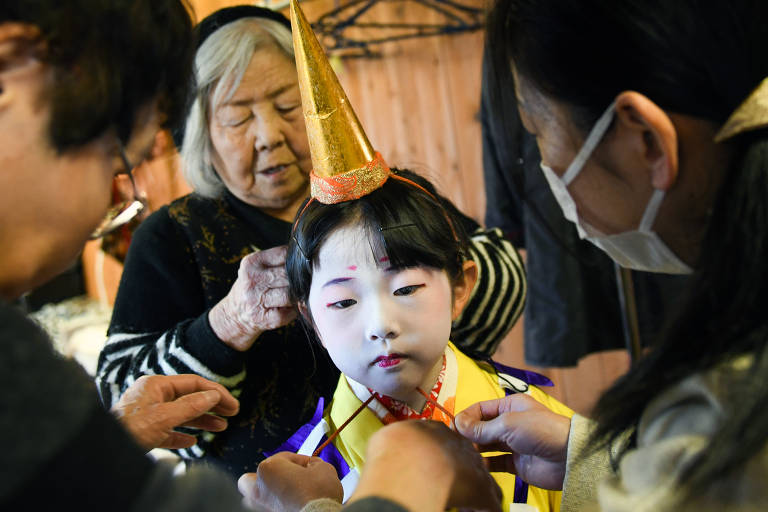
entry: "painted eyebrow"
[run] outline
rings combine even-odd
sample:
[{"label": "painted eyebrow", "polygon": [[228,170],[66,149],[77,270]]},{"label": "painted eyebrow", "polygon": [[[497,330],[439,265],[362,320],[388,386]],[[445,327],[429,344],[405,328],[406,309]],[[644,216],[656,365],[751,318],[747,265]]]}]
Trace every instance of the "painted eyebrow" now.
[{"label": "painted eyebrow", "polygon": [[349,277],[343,277],[339,278],[333,279],[329,281],[322,285],[322,288],[329,286],[343,283],[354,279],[355,278]]},{"label": "painted eyebrow", "polygon": [[[226,101],[221,104],[223,106],[244,106],[248,105],[253,102],[253,98],[244,98],[242,99]],[[265,97],[268,99],[273,99],[278,96],[290,89],[296,87],[296,84],[287,84],[283,86],[270,93]]]}]

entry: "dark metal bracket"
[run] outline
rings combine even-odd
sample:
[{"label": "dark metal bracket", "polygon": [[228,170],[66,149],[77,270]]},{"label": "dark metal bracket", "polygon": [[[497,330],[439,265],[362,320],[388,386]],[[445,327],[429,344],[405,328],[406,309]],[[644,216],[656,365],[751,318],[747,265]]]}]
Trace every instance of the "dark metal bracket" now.
[{"label": "dark metal bracket", "polygon": [[[329,54],[344,57],[375,57],[380,55],[371,47],[389,42],[415,38],[458,34],[478,30],[483,27],[484,9],[464,5],[452,0],[351,0],[320,16],[312,25],[314,31]],[[393,23],[367,22],[364,15],[377,5],[385,2],[402,4],[414,3],[438,13],[443,20],[439,23]],[[361,29],[374,35],[367,37],[355,37],[349,33]]]}]

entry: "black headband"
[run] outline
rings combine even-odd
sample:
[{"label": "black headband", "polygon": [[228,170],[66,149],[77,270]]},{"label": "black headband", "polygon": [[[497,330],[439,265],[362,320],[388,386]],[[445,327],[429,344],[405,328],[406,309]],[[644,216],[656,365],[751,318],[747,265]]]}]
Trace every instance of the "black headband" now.
[{"label": "black headband", "polygon": [[[291,25],[289,20],[280,12],[271,10],[266,8],[248,5],[241,5],[221,9],[216,11],[205,18],[195,27],[195,47],[197,51],[206,39],[220,28],[234,21],[248,17],[270,19],[279,23],[291,31]],[[183,139],[185,128],[186,119],[183,119],[179,125],[172,130],[172,136],[176,147],[180,149]]]},{"label": "black headband", "polygon": [[195,27],[196,39],[196,49],[198,49],[208,37],[220,28],[234,21],[244,18],[252,17],[270,19],[284,25],[290,32],[291,28],[290,21],[280,12],[266,8],[249,5],[241,5],[224,8],[216,11],[205,18]]}]

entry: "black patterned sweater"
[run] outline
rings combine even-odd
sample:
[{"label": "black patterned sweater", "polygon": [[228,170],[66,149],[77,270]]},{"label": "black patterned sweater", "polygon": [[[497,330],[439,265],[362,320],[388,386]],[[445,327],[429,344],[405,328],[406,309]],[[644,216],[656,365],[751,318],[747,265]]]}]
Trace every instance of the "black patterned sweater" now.
[{"label": "black patterned sweater", "polygon": [[[339,374],[323,348],[311,342],[298,321],[260,335],[249,352],[237,352],[218,340],[208,321],[208,311],[226,295],[236,279],[240,261],[247,253],[284,244],[289,240],[291,224],[268,215],[227,193],[220,199],[207,199],[192,193],[153,213],[136,231],[127,256],[104,349],[100,356],[96,381],[105,407],[115,404],[124,390],[142,375],[194,373],[225,385],[240,401],[241,410],[222,433],[199,432],[197,445],[177,452],[181,457],[218,466],[235,478],[248,471],[254,471],[266,452],[274,449],[310,419],[320,396],[331,399]],[[497,230],[478,230],[472,235],[470,253],[479,266],[479,278],[466,309],[454,325],[452,340],[470,353],[490,355],[520,315],[525,299],[525,277],[519,255]],[[466,217],[469,229],[479,227]]]}]

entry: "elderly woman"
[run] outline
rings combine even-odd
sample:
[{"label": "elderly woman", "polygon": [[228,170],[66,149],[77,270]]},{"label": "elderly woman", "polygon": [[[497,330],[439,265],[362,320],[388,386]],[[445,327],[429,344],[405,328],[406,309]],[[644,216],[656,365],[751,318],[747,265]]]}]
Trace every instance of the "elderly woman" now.
[{"label": "elderly woman", "polygon": [[[196,373],[223,384],[241,399],[241,412],[222,433],[200,435],[196,446],[178,452],[187,459],[206,459],[236,476],[255,469],[264,452],[275,448],[311,417],[320,397],[330,397],[339,376],[322,348],[313,346],[295,319],[295,312],[288,299],[284,262],[293,216],[309,190],[310,154],[302,114],[289,22],[281,14],[249,5],[219,10],[198,25],[199,47],[196,57],[197,93],[186,124],[182,153],[188,180],[196,191],[151,215],[137,230],[128,254],[105,347],[99,362],[98,382],[102,398],[108,407],[142,374]],[[467,340],[463,349],[481,355],[490,355],[521,312],[525,291],[524,275],[517,252],[494,231],[477,231],[478,225],[464,216],[469,232],[474,232],[470,256],[479,264],[479,279],[467,309],[454,325],[455,339]]]}]

